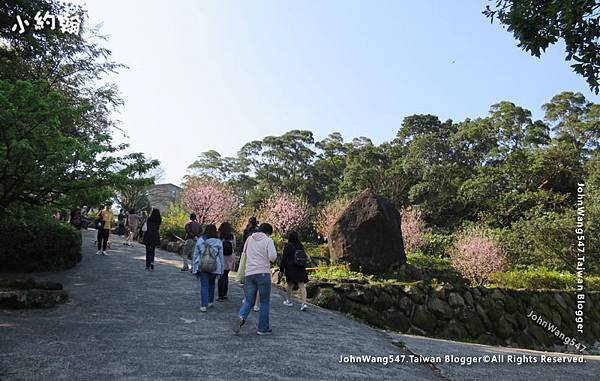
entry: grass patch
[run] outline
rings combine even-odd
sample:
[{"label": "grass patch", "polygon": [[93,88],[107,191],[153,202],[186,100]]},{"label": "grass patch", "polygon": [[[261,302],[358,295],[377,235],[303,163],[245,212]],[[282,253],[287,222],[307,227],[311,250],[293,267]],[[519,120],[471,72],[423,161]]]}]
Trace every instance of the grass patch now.
[{"label": "grass patch", "polygon": [[319,268],[312,273],[314,278],[325,280],[332,280],[332,281],[341,279],[362,280],[370,278],[358,272],[351,271],[348,266],[349,265],[341,264],[339,265],[333,265]]},{"label": "grass patch", "polygon": [[[544,267],[535,267],[524,269],[517,269],[494,273],[485,286],[493,288],[572,291],[576,289],[577,283],[577,275],[564,271],[551,270]],[[311,274],[311,278],[332,281],[343,279],[366,281],[372,284],[403,284],[407,282],[396,274],[383,274],[366,276],[362,273],[351,271],[347,265],[332,265],[320,268]],[[425,272],[429,271],[427,279],[434,284],[439,281],[448,282],[441,275],[456,275],[450,265],[450,259],[430,256],[417,252],[407,254],[407,262],[411,265],[419,268]],[[600,276],[588,276],[584,277],[585,291],[600,291]]]},{"label": "grass patch", "polygon": [[451,270],[450,262],[450,258],[443,258],[426,255],[419,252],[411,252],[407,254],[407,262],[412,265],[424,269],[439,271]]},{"label": "grass patch", "polygon": [[[577,275],[568,272],[552,270],[542,267],[537,267],[520,270],[511,270],[492,274],[489,284],[489,286],[494,287],[517,289],[527,288],[528,289],[545,289],[568,290],[575,290],[577,283]],[[600,277],[596,276],[584,276],[585,291],[600,291]]]}]

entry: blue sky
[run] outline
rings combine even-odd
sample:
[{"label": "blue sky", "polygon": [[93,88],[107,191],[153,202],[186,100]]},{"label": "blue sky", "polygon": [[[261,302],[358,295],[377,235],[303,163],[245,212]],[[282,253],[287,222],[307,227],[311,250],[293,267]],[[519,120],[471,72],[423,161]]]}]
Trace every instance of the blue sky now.
[{"label": "blue sky", "polygon": [[510,34],[481,14],[487,1],[272,1],[138,1],[89,0],[84,3],[94,24],[102,23],[101,32],[110,38],[104,45],[113,50],[113,59],[130,67],[110,79],[118,85],[126,103],[118,115],[132,148],[160,160],[166,172],[163,182],[179,183],[188,166],[202,152],[212,149],[231,156],[246,142],[294,129],[309,129],[320,139],[335,131],[341,132],[346,140],[359,136],[368,136],[378,143],[392,139],[407,115],[429,113],[457,121],[487,115],[490,105],[506,99],[531,110],[537,119],[543,116],[540,106],[562,90],[580,91],[590,100],[598,102],[599,98],[590,92],[583,78],[574,74],[564,56],[563,45],[552,46],[540,60],[521,50]]}]

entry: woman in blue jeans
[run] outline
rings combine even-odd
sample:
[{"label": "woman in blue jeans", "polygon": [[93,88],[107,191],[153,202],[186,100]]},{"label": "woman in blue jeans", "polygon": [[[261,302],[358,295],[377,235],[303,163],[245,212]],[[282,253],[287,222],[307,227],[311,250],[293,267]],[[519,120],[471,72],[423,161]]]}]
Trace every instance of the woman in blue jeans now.
[{"label": "woman in blue jeans", "polygon": [[212,307],[214,302],[215,286],[217,276],[223,274],[224,263],[222,242],[218,237],[217,229],[215,225],[207,225],[204,231],[203,237],[198,239],[194,252],[193,273],[200,274],[201,293],[201,312],[206,312],[208,307]]},{"label": "woman in blue jeans", "polygon": [[273,229],[271,225],[264,223],[260,225],[259,232],[253,233],[246,241],[244,249],[246,253],[246,265],[244,289],[245,297],[245,301],[239,312],[239,317],[234,324],[233,329],[235,333],[239,333],[246,320],[255,301],[257,291],[260,295],[260,308],[257,335],[267,335],[272,333],[269,322],[270,295],[271,289],[270,263],[275,261],[277,257],[274,242],[269,236],[273,233]]}]

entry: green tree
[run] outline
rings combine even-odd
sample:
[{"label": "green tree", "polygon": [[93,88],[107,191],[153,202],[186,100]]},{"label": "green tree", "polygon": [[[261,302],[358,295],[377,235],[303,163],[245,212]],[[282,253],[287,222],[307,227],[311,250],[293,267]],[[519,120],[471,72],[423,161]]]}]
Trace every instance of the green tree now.
[{"label": "green tree", "polygon": [[600,105],[588,101],[581,93],[563,92],[553,97],[548,103],[542,105],[545,112],[545,120],[552,125],[552,131],[558,139],[572,144],[577,150],[581,150],[584,157],[589,157],[591,152],[597,149],[600,145]]},{"label": "green tree", "polygon": [[488,0],[495,5],[487,5],[484,13],[492,22],[495,18],[508,29],[519,42],[518,46],[538,57],[551,45],[562,39],[566,47],[566,60],[576,61],[571,66],[576,73],[584,77],[593,91],[598,94],[600,83],[600,45],[599,41],[600,33],[600,3],[596,0]]},{"label": "green tree", "polygon": [[0,69],[2,75],[0,83],[0,202],[0,214],[4,214],[11,206],[52,204],[64,207],[101,202],[111,197],[116,187],[138,182],[133,173],[143,173],[158,165],[158,161],[149,161],[140,153],[124,154],[127,144],[114,145],[112,141],[112,134],[118,126],[112,115],[113,111],[122,104],[115,86],[105,83],[105,74],[112,73],[123,66],[110,61],[110,51],[96,43],[98,35],[86,28],[87,12],[80,6],[72,8],[82,19],[82,32],[78,34],[62,33],[59,28],[36,30],[32,27],[22,34],[12,32],[11,28],[17,15],[34,15],[39,11],[61,14],[67,11],[68,5],[57,1],[33,0],[18,0],[0,4]]}]

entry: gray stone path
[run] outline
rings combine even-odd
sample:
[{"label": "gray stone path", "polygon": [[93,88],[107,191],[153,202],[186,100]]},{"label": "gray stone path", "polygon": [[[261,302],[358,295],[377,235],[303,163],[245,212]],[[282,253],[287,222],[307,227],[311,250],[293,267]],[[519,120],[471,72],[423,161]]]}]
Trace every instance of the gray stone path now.
[{"label": "gray stone path", "polygon": [[229,301],[219,302],[206,313],[199,312],[199,283],[192,275],[179,271],[180,257],[158,250],[155,272],[144,271],[144,247],[138,244],[133,248],[124,247],[118,238],[111,236],[113,247],[108,257],[95,256],[92,244],[95,231],[84,231],[83,261],[73,269],[60,273],[36,274],[37,278],[57,280],[63,283],[71,298],[69,303],[50,310],[0,310],[0,380],[71,380],[156,379],[189,380],[202,378],[236,380],[261,379],[282,380],[292,379],[305,380],[381,379],[432,380],[440,379],[428,365],[418,364],[339,364],[340,354],[407,355],[405,351],[393,345],[386,335],[337,313],[313,307],[305,313],[283,306],[283,293],[278,290],[272,293],[271,323],[274,335],[262,337],[256,335],[256,313],[252,313],[240,336],[233,335],[231,328],[242,299],[240,288],[234,281],[231,285]]}]

